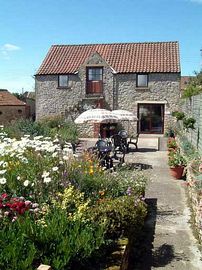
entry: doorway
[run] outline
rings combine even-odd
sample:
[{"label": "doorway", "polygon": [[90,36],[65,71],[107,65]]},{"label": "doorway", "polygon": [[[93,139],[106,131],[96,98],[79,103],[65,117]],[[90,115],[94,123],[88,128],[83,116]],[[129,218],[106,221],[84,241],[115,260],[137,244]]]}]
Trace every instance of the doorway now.
[{"label": "doorway", "polygon": [[140,133],[149,134],[163,134],[164,132],[164,104],[138,104],[138,109],[139,127],[139,131]]}]

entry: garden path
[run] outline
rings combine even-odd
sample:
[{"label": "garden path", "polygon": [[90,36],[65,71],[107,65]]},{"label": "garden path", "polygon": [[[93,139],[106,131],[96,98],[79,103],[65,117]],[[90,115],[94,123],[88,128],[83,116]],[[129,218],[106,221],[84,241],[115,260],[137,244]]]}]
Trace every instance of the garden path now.
[{"label": "garden path", "polygon": [[144,233],[140,241],[140,245],[134,247],[134,257],[132,257],[130,269],[133,270],[165,269],[186,270],[197,270],[202,269],[202,255],[199,250],[196,240],[190,227],[190,212],[187,203],[185,182],[182,180],[175,180],[170,176],[167,161],[167,151],[157,151],[158,142],[158,138],[140,138],[138,145],[139,149],[138,151],[127,155],[126,161],[140,167],[149,173],[150,179],[146,192],[146,197],[150,209],[148,219],[145,226]]}]

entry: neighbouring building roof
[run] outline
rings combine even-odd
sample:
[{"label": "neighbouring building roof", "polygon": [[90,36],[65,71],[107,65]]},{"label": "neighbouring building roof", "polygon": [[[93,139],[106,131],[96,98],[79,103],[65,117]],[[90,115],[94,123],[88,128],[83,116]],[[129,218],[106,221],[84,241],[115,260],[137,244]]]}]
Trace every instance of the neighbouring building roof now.
[{"label": "neighbouring building roof", "polygon": [[5,89],[0,89],[0,106],[25,106],[26,104],[18,99],[7,90]]},{"label": "neighbouring building roof", "polygon": [[187,86],[187,85],[190,81],[193,77],[194,79],[194,76],[181,76],[181,90],[184,90]]},{"label": "neighbouring building roof", "polygon": [[169,72],[176,73],[180,72],[179,44],[176,42],[156,42],[134,43],[95,44],[77,45],[53,45],[48,52],[36,75],[75,73],[79,68],[92,54],[96,52],[118,73],[155,72]]},{"label": "neighbouring building roof", "polygon": [[35,100],[35,92],[29,92],[27,91],[22,95],[26,98]]}]

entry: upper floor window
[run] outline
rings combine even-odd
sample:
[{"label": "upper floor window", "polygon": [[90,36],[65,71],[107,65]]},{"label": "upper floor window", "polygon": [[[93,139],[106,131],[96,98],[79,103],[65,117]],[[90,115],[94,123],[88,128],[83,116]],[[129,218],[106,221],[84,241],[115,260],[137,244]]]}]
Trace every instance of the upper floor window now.
[{"label": "upper floor window", "polygon": [[87,67],[86,81],[87,79],[86,89],[86,93],[89,94],[98,94],[102,93],[103,85],[103,68],[97,67],[89,67],[88,69]]},{"label": "upper floor window", "polygon": [[97,67],[95,68],[87,68],[87,80],[90,81],[102,81],[103,71],[103,69],[101,68],[97,68]]},{"label": "upper floor window", "polygon": [[136,86],[139,87],[148,87],[148,74],[137,74],[136,81]]},{"label": "upper floor window", "polygon": [[58,87],[65,87],[63,88],[68,87],[69,76],[67,75],[59,75],[58,78]]}]

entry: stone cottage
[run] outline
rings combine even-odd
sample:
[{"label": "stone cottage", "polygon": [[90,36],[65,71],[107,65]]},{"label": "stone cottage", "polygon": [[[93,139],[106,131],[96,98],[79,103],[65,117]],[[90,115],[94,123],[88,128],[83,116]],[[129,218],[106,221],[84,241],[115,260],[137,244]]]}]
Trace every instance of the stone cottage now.
[{"label": "stone cottage", "polygon": [[0,89],[0,124],[5,124],[13,120],[19,119],[22,118],[26,118],[26,104],[20,100],[18,99],[7,90],[5,89]]},{"label": "stone cottage", "polygon": [[[68,118],[74,120],[76,116],[86,109],[98,107],[112,110],[117,109],[123,109],[131,111],[137,116],[139,120],[137,128],[140,133],[155,134],[163,134],[166,127],[170,120],[172,111],[177,109],[180,95],[180,67],[179,46],[178,42],[146,42],[142,43],[93,44],[83,45],[53,45],[46,56],[35,76],[36,100],[36,119],[38,120],[44,117],[61,114]],[[86,135],[94,135],[88,131]]]}]

